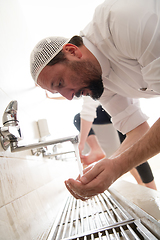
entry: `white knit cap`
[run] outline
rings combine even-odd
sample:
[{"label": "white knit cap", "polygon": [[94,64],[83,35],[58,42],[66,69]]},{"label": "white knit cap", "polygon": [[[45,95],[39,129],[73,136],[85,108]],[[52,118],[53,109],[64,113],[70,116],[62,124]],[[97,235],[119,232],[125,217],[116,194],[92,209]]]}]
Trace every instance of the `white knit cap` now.
[{"label": "white knit cap", "polygon": [[62,50],[63,46],[69,42],[71,40],[63,37],[49,37],[44,39],[43,39],[36,45],[31,53],[30,60],[30,68],[31,74],[35,82],[37,83],[37,79],[40,73],[47,64]]}]

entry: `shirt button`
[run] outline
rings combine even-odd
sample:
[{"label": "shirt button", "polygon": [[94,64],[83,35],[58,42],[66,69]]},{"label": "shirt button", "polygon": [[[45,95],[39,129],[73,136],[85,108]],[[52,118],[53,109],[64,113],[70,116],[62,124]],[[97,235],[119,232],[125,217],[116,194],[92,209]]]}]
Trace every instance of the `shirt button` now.
[{"label": "shirt button", "polygon": [[141,91],[146,91],[148,89],[146,88],[140,88]]}]

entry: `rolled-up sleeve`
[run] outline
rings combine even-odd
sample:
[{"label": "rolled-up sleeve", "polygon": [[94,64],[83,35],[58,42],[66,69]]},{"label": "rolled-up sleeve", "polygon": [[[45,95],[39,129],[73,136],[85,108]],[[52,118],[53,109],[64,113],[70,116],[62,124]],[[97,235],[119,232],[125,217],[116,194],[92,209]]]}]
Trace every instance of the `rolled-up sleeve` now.
[{"label": "rolled-up sleeve", "polygon": [[143,113],[139,107],[138,108],[139,103],[133,103],[133,104],[129,106],[122,112],[118,114],[111,119],[113,124],[115,128],[124,134],[132,130],[147,120],[148,120],[148,117]]},{"label": "rolled-up sleeve", "polygon": [[111,116],[111,120],[113,124],[113,125],[116,129],[124,134],[132,130],[144,122],[148,120],[148,116],[142,112],[141,108],[140,107],[140,103],[138,99],[127,98],[119,95],[118,94],[114,94],[110,99],[105,99],[105,96],[101,98],[101,100],[100,101],[103,107]]},{"label": "rolled-up sleeve", "polygon": [[97,117],[96,110],[98,106],[99,105],[100,105],[99,101],[96,101],[92,99],[92,98],[88,96],[84,96],[83,99],[82,110],[81,108],[80,116],[81,118],[87,121],[93,122],[94,118],[96,118]]}]

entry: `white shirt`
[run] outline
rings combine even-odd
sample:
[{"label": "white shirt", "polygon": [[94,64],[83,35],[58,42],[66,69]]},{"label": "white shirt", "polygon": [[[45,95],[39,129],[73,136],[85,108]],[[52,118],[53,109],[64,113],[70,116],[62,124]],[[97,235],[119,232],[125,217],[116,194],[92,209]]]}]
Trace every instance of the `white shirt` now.
[{"label": "white shirt", "polygon": [[103,107],[111,116],[114,127],[123,133],[126,133],[139,125],[147,119],[140,109],[139,103],[135,98],[148,98],[160,95],[160,0],[107,0],[97,7],[94,14],[93,19],[81,33],[84,38],[84,43],[89,50],[93,53],[101,65],[102,71],[102,77],[105,90],[99,101]]}]

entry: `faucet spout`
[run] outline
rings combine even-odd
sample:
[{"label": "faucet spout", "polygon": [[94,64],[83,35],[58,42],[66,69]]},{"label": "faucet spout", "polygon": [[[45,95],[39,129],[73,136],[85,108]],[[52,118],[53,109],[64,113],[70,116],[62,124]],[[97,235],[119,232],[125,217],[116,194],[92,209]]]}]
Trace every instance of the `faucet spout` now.
[{"label": "faucet spout", "polygon": [[11,142],[17,142],[17,141],[22,139],[22,136],[19,124],[19,122],[17,119],[17,101],[15,100],[9,103],[5,110],[2,119],[3,125],[4,126],[0,128],[0,132],[1,144],[4,150],[7,150],[10,145]]},{"label": "faucet spout", "polygon": [[9,126],[13,125],[11,126],[15,125],[13,126],[17,125],[19,121],[17,119],[17,105],[18,105],[16,100],[14,100],[10,102],[6,108],[3,115],[2,120],[4,126]]}]

